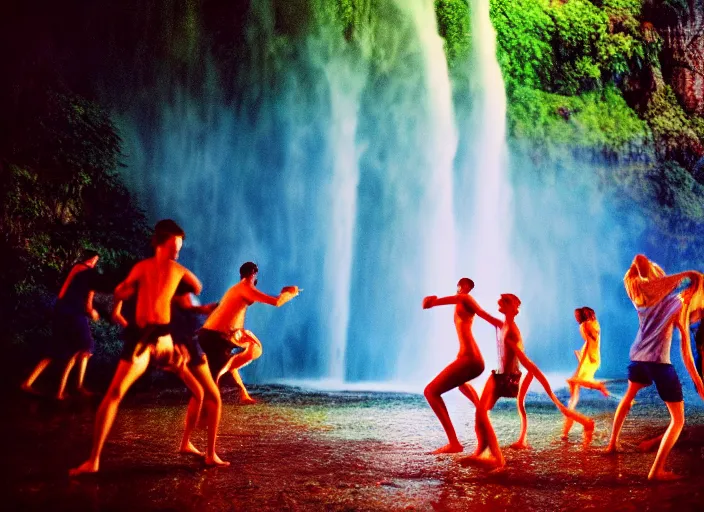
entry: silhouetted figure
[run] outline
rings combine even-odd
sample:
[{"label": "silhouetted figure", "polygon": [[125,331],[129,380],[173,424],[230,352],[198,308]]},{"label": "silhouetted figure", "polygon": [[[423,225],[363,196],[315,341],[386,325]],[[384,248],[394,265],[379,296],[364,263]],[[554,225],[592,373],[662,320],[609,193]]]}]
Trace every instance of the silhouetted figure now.
[{"label": "silhouetted figure", "polygon": [[208,317],[198,335],[198,339],[207,356],[213,378],[217,384],[224,374],[230,373],[241,393],[241,403],[256,403],[249,395],[239,374],[238,370],[258,357],[262,354],[262,344],[251,331],[243,329],[247,308],[255,302],[263,303],[279,307],[299,294],[298,286],[288,286],[283,288],[280,294],[276,297],[263,293],[256,288],[258,272],[258,266],[252,262],[246,262],[240,268],[240,281],[227,291],[215,309]]},{"label": "silhouetted figure", "polygon": [[475,406],[479,401],[476,391],[468,382],[479,376],[484,370],[484,361],[472,332],[472,327],[475,315],[496,326],[501,326],[501,321],[490,315],[482,309],[469,293],[474,287],[474,282],[465,276],[457,282],[457,294],[440,298],[436,296],[428,296],[423,299],[423,309],[444,305],[455,305],[454,321],[459,341],[459,351],[456,359],[438,374],[425,388],[424,394],[429,404],[441,423],[450,443],[432,452],[436,454],[461,452],[464,448],[458,439],[445,404],[441,395],[457,387]]},{"label": "silhouetted figure", "polygon": [[53,334],[49,351],[51,355],[41,360],[22,384],[22,389],[28,392],[34,392],[32,385],[53,360],[61,361],[67,360],[61,378],[57,394],[58,400],[63,400],[69,375],[74,366],[78,361],[78,391],[85,395],[91,395],[84,387],[84,379],[88,361],[94,350],[94,341],[90,330],[89,319],[96,321],[99,317],[98,312],[93,307],[93,300],[98,278],[95,268],[100,256],[96,251],[89,250],[84,252],[79,263],[73,266],[60,291],[53,311]]},{"label": "silhouetted figure", "polygon": [[[648,480],[670,480],[680,477],[665,470],[666,459],[679,436],[684,423],[684,405],[681,385],[678,377],[670,362],[670,351],[674,326],[680,331],[682,358],[699,394],[704,398],[704,385],[694,365],[688,333],[690,306],[701,299],[702,276],[699,272],[689,271],[669,276],[656,264],[640,253],[635,257],[624,278],[624,284],[628,295],[637,311],[639,319],[639,330],[630,351],[630,363],[628,367],[628,388],[616,411],[611,437],[606,452],[611,453],[618,451],[619,434],[636,394],[643,388],[655,383],[660,397],[666,404],[671,416],[670,424],[662,439],[654,462],[648,474]],[[677,289],[686,278],[692,282],[684,291],[678,293]]]}]

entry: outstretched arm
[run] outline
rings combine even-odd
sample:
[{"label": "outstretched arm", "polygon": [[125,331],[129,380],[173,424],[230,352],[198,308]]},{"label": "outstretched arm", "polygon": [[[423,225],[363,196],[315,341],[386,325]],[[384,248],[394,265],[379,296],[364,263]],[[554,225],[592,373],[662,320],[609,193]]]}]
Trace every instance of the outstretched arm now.
[{"label": "outstretched arm", "polygon": [[461,298],[460,295],[455,295],[439,298],[433,295],[434,296],[428,296],[423,299],[423,309],[429,309],[436,306],[445,305],[455,305],[461,302]]},{"label": "outstretched arm", "polygon": [[497,328],[501,329],[503,326],[503,322],[497,318],[494,317],[481,308],[475,299],[467,294],[466,299],[470,308],[475,311],[478,316]]},{"label": "outstretched arm", "polygon": [[175,302],[178,307],[186,311],[190,311],[199,314],[209,315],[218,305],[218,303],[211,303],[204,305],[198,305],[194,304],[191,293],[185,293],[174,297],[173,301]]},{"label": "outstretched arm", "polygon": [[279,307],[298,295],[299,291],[297,286],[288,286],[283,288],[280,294],[276,297],[266,294],[252,286],[245,288],[247,298],[253,302],[258,302],[268,304],[274,306]]},{"label": "outstretched arm", "polygon": [[[522,365],[526,368],[527,372],[533,375],[540,383],[548,395],[562,413],[566,415],[570,416],[573,411],[569,411],[559,400],[554,394],[545,376],[533,362],[529,359],[525,353],[519,346],[516,339],[515,334],[509,333],[506,336],[505,341],[513,350]],[[579,419],[572,418],[583,424],[581,415]]]}]

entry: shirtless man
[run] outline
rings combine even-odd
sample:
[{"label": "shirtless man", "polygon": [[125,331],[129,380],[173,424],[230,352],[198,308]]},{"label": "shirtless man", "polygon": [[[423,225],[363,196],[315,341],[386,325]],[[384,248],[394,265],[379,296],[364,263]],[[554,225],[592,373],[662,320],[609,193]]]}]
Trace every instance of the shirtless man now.
[{"label": "shirtless man", "polygon": [[241,402],[254,404],[255,400],[250,397],[237,370],[260,356],[262,352],[261,343],[252,332],[244,329],[244,322],[247,308],[255,302],[263,303],[279,307],[298,295],[299,289],[295,286],[284,287],[277,297],[264,294],[256,288],[258,272],[258,266],[252,262],[246,262],[240,268],[240,281],[227,291],[217,307],[209,316],[199,332],[198,339],[207,357],[212,375],[216,382],[226,373],[231,373],[241,393]]},{"label": "shirtless man", "polygon": [[[488,414],[500,396],[518,397],[517,405],[521,419],[521,433],[517,442],[512,446],[516,448],[527,448],[526,436],[527,428],[527,421],[525,409],[525,396],[533,376],[538,380],[557,407],[564,415],[584,425],[585,447],[591,443],[594,426],[594,421],[574,411],[568,410],[553,393],[545,376],[525,354],[521,334],[515,321],[521,302],[514,294],[502,294],[498,302],[499,310],[506,317],[503,322],[499,321],[496,325],[500,330],[498,337],[502,363],[502,372],[493,372],[487,381],[476,409],[475,427],[479,444],[474,454],[459,460],[461,465],[479,465],[491,468],[499,468],[505,466],[505,460],[502,454]],[[519,388],[520,373],[518,367],[519,362],[526,368],[527,374]],[[484,454],[488,449],[489,455]]]},{"label": "shirtless man", "polygon": [[[628,367],[628,388],[616,411],[614,418],[612,433],[606,453],[617,453],[620,432],[638,391],[655,383],[659,395],[668,408],[671,418],[669,426],[660,442],[657,454],[648,475],[648,480],[672,480],[680,477],[675,474],[665,470],[666,459],[679,436],[684,424],[684,404],[681,383],[669,359],[674,326],[680,331],[682,358],[700,396],[704,397],[704,386],[693,361],[689,337],[689,326],[690,310],[701,297],[694,297],[701,292],[702,273],[689,271],[669,276],[656,264],[640,253],[634,259],[624,277],[624,284],[628,295],[637,311],[639,319],[639,329],[630,351],[630,363]],[[678,288],[686,278],[692,282],[683,292],[677,292]]]},{"label": "shirtless man", "polygon": [[[115,290],[115,302],[125,301],[136,294],[135,325],[126,327],[124,351],[108,390],[97,411],[92,451],[89,459],[69,472],[71,476],[98,472],[103,447],[117,413],[120,402],[133,383],[144,373],[152,360],[162,367],[191,375],[184,368],[187,356],[181,350],[175,350],[169,327],[171,319],[171,303],[177,289],[181,283],[195,293],[200,293],[201,284],[194,274],[176,262],[185,234],[173,220],[162,220],[156,224],[152,242],[155,249],[155,255],[136,264],[127,277]],[[214,452],[215,426],[210,435],[206,463],[214,465],[227,465]]]},{"label": "shirtless man", "polygon": [[441,298],[434,296],[428,296],[423,299],[423,310],[442,305],[455,305],[454,321],[460,346],[457,358],[436,376],[426,387],[424,391],[425,398],[440,421],[448,439],[448,444],[435,450],[431,454],[458,453],[463,450],[463,446],[458,439],[445,404],[441,395],[453,389],[457,388],[476,405],[478,401],[477,392],[467,383],[482,373],[484,369],[484,361],[472,332],[473,321],[475,314],[495,326],[500,326],[502,322],[484,311],[469,293],[475,286],[471,279],[464,277],[459,280],[457,287],[457,294]]}]

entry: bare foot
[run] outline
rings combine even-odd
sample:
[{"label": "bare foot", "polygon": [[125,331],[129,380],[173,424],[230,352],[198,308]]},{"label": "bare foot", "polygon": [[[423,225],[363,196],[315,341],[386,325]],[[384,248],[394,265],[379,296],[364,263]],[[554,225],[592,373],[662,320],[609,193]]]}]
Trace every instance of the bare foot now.
[{"label": "bare foot", "polygon": [[66,399],[67,397],[66,393],[59,393],[61,394],[57,394],[56,397],[57,400],[62,401]]},{"label": "bare foot", "polygon": [[637,450],[641,452],[650,452],[655,450],[659,446],[662,436],[660,436],[653,439],[650,439],[643,441],[637,445]]},{"label": "bare foot", "polygon": [[600,383],[598,390],[606,397],[608,398],[610,395],[604,383]]},{"label": "bare foot", "polygon": [[678,480],[683,478],[683,476],[676,474],[672,472],[662,470],[664,471],[659,472],[650,474],[648,476],[648,480],[653,481],[673,481]]},{"label": "bare foot", "polygon": [[510,445],[509,448],[514,449],[524,449],[529,450],[533,448],[525,441],[516,441],[516,442]]},{"label": "bare foot", "polygon": [[92,397],[96,395],[96,393],[88,390],[87,389],[83,387],[80,387],[76,389],[78,393],[85,397]]},{"label": "bare foot", "polygon": [[463,451],[463,446],[460,444],[456,444],[450,443],[429,453],[435,455],[440,454],[459,453]]},{"label": "bare foot", "polygon": [[20,387],[22,391],[35,395],[41,394],[37,391],[31,386],[24,382],[23,382]]},{"label": "bare foot", "polygon": [[206,465],[209,466],[225,467],[230,465],[230,463],[221,459],[220,458],[217,454],[214,454],[212,458],[206,457],[205,462]]},{"label": "bare foot", "polygon": [[463,467],[475,467],[490,470],[494,470],[503,467],[504,464],[501,464],[496,458],[492,457],[482,457],[471,455],[457,459],[457,462]]},{"label": "bare foot", "polygon": [[245,398],[241,398],[239,402],[240,405],[249,405],[256,404],[258,401],[250,397],[243,397]]},{"label": "bare foot", "polygon": [[623,452],[620,446],[610,444],[605,448],[603,453],[607,455],[612,455]]},{"label": "bare foot", "polygon": [[79,466],[75,468],[69,470],[69,476],[74,477],[79,476],[83,474],[88,474],[97,473],[99,469],[99,461],[94,461],[88,460]]},{"label": "bare foot", "polygon": [[182,445],[179,451],[179,453],[186,454],[192,454],[200,456],[204,456],[205,455],[202,451],[198,450],[190,441],[184,446]]},{"label": "bare foot", "polygon": [[592,443],[595,425],[594,421],[590,420],[588,424],[584,426],[583,439],[582,445],[584,449],[587,449]]}]

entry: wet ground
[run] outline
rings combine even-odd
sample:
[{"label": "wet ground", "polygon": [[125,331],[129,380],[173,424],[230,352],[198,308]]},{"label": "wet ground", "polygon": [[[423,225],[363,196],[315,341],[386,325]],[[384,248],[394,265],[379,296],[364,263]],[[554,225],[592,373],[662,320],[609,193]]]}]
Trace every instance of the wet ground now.
[{"label": "wet ground", "polygon": [[[453,455],[435,456],[425,453],[446,443],[441,428],[421,395],[372,392],[319,392],[288,386],[262,386],[251,389],[260,404],[240,407],[232,390],[226,391],[219,446],[219,454],[233,465],[228,468],[206,468],[197,457],[176,454],[188,395],[180,390],[143,392],[130,396],[121,410],[105,449],[100,475],[69,479],[66,471],[88,456],[96,400],[71,399],[66,403],[18,394],[5,397],[7,415],[3,421],[4,510],[197,510],[201,511],[394,510],[546,510],[704,510],[704,409],[697,397],[688,395],[686,431],[669,458],[670,468],[686,477],[678,482],[651,484],[645,479],[655,454],[637,452],[635,443],[663,431],[669,419],[664,405],[651,390],[640,397],[626,423],[622,438],[627,452],[611,457],[599,453],[607,441],[616,402],[586,390],[579,408],[596,419],[597,431],[592,449],[585,452],[580,447],[581,427],[576,425],[568,443],[559,440],[562,417],[540,393],[529,393],[528,402],[530,451],[505,450],[508,468],[499,474],[459,466]],[[446,395],[452,417],[467,451],[474,449],[473,409],[456,391]],[[491,414],[501,445],[513,443],[519,430],[514,401],[503,399]],[[611,389],[623,393],[624,382],[611,384]],[[204,434],[198,433],[197,445],[204,446]]]}]

